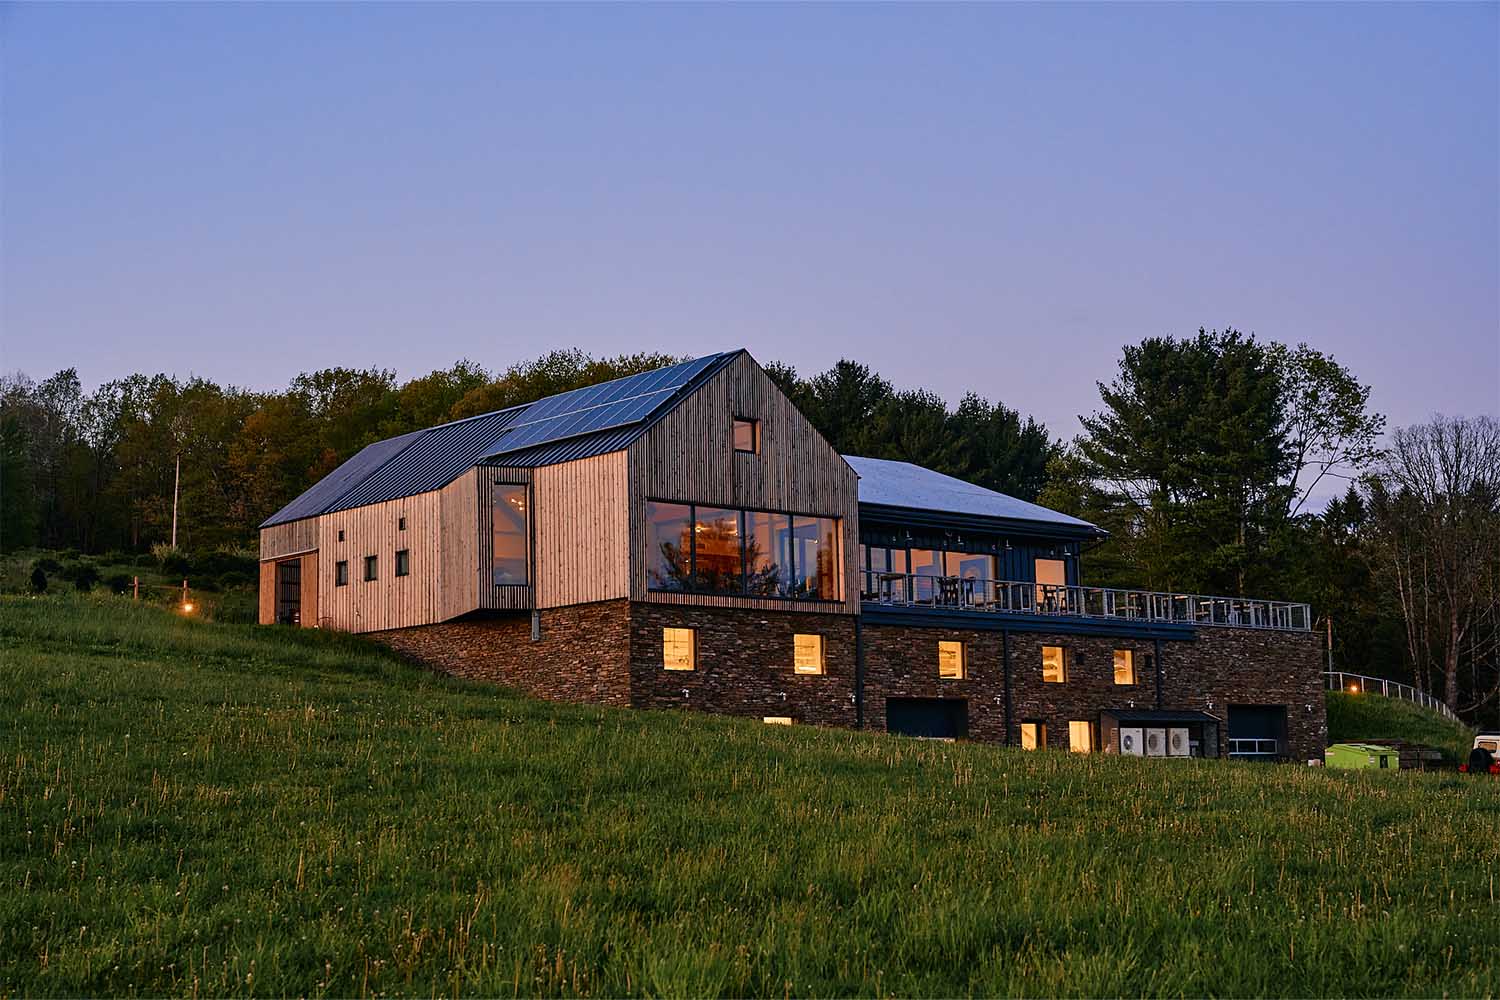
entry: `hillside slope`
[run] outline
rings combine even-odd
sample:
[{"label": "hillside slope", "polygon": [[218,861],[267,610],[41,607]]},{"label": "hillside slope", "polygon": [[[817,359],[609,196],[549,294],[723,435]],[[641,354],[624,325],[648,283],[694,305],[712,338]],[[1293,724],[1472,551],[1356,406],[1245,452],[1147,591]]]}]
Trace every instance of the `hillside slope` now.
[{"label": "hillside slope", "polygon": [[1325,692],[1325,698],[1330,742],[1347,742],[1371,739],[1397,739],[1439,747],[1450,761],[1464,761],[1473,743],[1474,731],[1408,702],[1367,693]]},{"label": "hillside slope", "polygon": [[1494,929],[1493,832],[1500,827],[1500,782],[1435,775],[1332,773],[1298,767],[1042,754],[706,717],[551,705],[427,675],[356,639],[311,631],[203,624],[113,599],[0,599],[0,878],[0,994],[862,994],[1493,994],[1500,990],[1500,947]]}]

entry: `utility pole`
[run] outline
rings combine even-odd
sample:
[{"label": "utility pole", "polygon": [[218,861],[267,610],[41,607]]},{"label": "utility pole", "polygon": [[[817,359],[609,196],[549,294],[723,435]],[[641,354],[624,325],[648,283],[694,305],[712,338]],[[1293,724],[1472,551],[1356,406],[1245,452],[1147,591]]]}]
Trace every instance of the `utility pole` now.
[{"label": "utility pole", "polygon": [[1333,650],[1332,627],[1332,621],[1331,616],[1325,618],[1327,633],[1327,638],[1326,642],[1327,654],[1327,670],[1331,673],[1333,670]]},{"label": "utility pole", "polygon": [[175,551],[177,544],[178,499],[180,479],[180,452],[176,459],[174,478],[173,511],[172,519],[171,546]]}]

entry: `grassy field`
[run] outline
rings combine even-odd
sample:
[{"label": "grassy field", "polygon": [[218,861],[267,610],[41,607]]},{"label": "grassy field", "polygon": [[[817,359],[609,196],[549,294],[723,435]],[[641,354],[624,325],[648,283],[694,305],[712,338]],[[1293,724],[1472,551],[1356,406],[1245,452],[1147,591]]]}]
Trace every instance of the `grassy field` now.
[{"label": "grassy field", "polygon": [[1442,749],[1447,760],[1457,762],[1465,760],[1473,744],[1474,731],[1407,702],[1378,695],[1329,692],[1325,694],[1330,742],[1341,742],[1391,738],[1426,744]]},{"label": "grassy field", "polygon": [[1500,782],[1449,775],[1335,773],[1299,767],[1043,754],[679,714],[555,706],[430,676],[354,639],[333,634],[198,622],[100,595],[0,599],[0,994],[344,995],[559,994],[1493,995],[1500,990],[1500,908],[1495,881]]}]

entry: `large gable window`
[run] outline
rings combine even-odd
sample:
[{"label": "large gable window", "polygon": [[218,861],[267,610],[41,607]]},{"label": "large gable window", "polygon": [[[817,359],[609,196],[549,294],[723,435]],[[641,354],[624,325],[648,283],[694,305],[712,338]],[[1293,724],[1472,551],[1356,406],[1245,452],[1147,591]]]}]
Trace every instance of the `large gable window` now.
[{"label": "large gable window", "polygon": [[645,521],[645,571],[648,590],[829,601],[840,600],[840,562],[839,519],[648,500]]},{"label": "large gable window", "polygon": [[496,585],[524,585],[528,583],[528,531],[527,486],[495,484],[492,496],[492,582]]}]

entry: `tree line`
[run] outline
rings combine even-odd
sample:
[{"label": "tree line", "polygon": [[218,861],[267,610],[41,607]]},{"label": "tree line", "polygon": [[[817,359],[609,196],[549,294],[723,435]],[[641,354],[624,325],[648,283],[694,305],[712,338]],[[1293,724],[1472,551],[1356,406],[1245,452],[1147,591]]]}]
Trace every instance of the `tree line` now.
[{"label": "tree line", "polygon": [[[1085,431],[1069,442],[1055,438],[1042,423],[979,391],[951,406],[930,390],[900,387],[853,359],[808,377],[775,362],[766,370],[835,447],[845,453],[909,461],[1088,519],[1112,534],[1085,554],[1085,578],[1090,584],[1304,600],[1333,623],[1336,658],[1343,669],[1406,677],[1470,716],[1500,711],[1500,430],[1492,418],[1442,418],[1394,432],[1383,448],[1384,419],[1369,407],[1369,387],[1334,359],[1306,346],[1264,342],[1230,329],[1148,339],[1123,349],[1115,379],[1099,385],[1098,405],[1080,417]],[[579,350],[557,350],[493,373],[467,360],[402,383],[391,370],[334,367],[296,376],[284,391],[260,392],[200,379],[136,373],[86,392],[73,368],[36,382],[19,373],[0,378],[0,549],[144,550],[170,536],[174,474],[181,459],[179,545],[198,552],[252,547],[257,524],[361,448],[376,440],[683,360],[655,352],[596,358]]]}]

